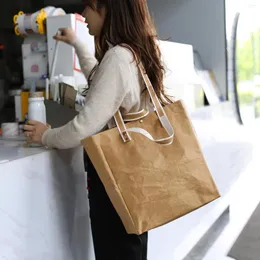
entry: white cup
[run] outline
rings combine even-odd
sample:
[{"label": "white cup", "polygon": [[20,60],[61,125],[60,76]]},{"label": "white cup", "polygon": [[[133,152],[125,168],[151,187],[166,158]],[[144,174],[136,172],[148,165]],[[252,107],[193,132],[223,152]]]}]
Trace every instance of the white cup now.
[{"label": "white cup", "polygon": [[3,123],[1,124],[2,132],[2,137],[5,138],[11,138],[19,135],[19,128],[18,123]]}]

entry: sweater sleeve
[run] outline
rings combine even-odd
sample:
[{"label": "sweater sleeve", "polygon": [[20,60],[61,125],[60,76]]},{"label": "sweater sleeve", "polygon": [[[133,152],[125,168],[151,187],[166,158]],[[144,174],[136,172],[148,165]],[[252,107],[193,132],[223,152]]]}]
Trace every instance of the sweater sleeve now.
[{"label": "sweater sleeve", "polygon": [[130,91],[129,86],[127,83],[127,77],[125,77],[125,73],[129,75],[129,62],[121,59],[115,51],[110,50],[103,59],[94,77],[89,91],[86,97],[84,108],[80,112],[74,119],[64,126],[59,128],[46,130],[42,138],[42,143],[46,146],[50,148],[66,149],[76,147],[81,145],[81,141],[87,137],[97,133],[102,130],[115,113],[120,107],[125,97]]},{"label": "sweater sleeve", "polygon": [[83,72],[86,78],[87,79],[88,79],[90,74],[93,69],[98,63],[97,59],[94,56],[89,50],[86,44],[81,41],[82,40],[76,39],[72,44],[75,49],[76,53],[78,57],[82,72]]}]

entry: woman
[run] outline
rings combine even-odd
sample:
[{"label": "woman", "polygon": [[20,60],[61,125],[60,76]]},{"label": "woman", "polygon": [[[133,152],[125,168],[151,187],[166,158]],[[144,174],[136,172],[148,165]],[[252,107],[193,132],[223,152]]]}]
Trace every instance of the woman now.
[{"label": "woman", "polygon": [[[80,63],[83,72],[90,83],[90,89],[86,95],[85,106],[76,118],[63,127],[49,130],[44,124],[34,121],[29,121],[25,128],[25,134],[34,142],[40,143],[50,148],[66,149],[81,145],[82,140],[101,131],[108,125],[114,124],[111,120],[118,109],[124,113],[140,111],[147,104],[144,86],[137,68],[137,62],[142,62],[157,94],[161,100],[165,100],[162,83],[163,79],[163,68],[160,58],[160,52],[157,46],[157,36],[148,9],[146,0],[86,0],[86,7],[83,13],[91,35],[95,36],[96,42],[96,57],[92,56],[88,51],[87,47],[79,41],[72,30],[68,28],[61,29],[62,34],[54,36],[55,39],[72,45],[76,50]],[[96,260],[147,260],[147,232],[139,236],[127,234],[121,221],[109,199],[101,182],[91,162],[89,162],[87,168],[89,184],[90,215]],[[134,60],[133,49],[138,60]],[[127,48],[123,43],[132,48]]]}]

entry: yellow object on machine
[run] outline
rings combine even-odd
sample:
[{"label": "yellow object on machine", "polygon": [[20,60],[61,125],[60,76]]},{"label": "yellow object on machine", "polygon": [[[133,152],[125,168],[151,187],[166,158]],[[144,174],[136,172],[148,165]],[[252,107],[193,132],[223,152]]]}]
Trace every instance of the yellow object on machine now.
[{"label": "yellow object on machine", "polygon": [[46,34],[46,18],[49,16],[64,15],[66,14],[64,10],[60,8],[50,7],[46,7],[32,14],[26,14],[22,11],[20,11],[13,17],[14,27],[15,34],[19,36],[23,36],[36,33],[37,34]]}]

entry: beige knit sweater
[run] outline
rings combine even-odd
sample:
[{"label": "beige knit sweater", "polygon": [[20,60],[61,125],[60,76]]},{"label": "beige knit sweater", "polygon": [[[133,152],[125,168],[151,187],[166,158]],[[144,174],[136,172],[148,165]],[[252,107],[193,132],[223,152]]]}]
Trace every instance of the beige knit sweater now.
[{"label": "beige knit sweater", "polygon": [[[108,50],[94,75],[90,88],[87,94],[84,107],[79,114],[72,121],[60,128],[50,129],[45,132],[42,138],[43,144],[50,148],[66,149],[80,146],[82,140],[101,131],[113,117],[116,111],[120,108],[123,113],[133,112],[141,110],[144,106],[145,101],[141,94],[143,88],[143,84],[140,78],[136,64],[133,60],[133,54],[127,49],[119,46],[111,47],[112,47]],[[73,45],[78,56],[82,71],[87,79],[93,68],[97,63],[95,57],[89,52],[87,47],[80,40],[76,40]]]}]

